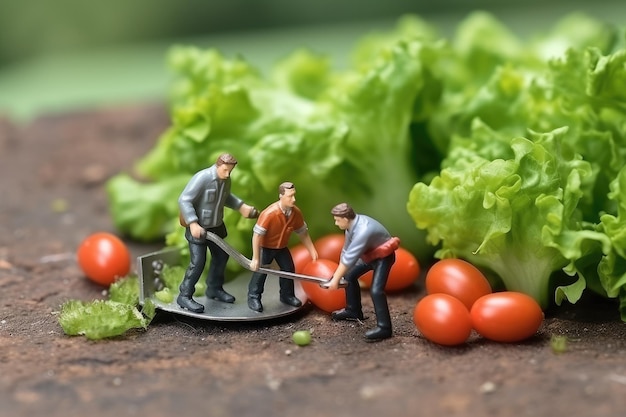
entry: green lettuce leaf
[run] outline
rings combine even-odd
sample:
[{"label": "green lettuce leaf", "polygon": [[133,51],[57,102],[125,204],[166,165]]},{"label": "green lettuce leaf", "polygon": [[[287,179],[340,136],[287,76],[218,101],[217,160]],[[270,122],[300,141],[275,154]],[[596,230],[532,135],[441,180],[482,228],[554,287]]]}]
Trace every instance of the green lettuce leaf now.
[{"label": "green lettuce leaf", "polygon": [[145,329],[154,315],[154,309],[146,308],[146,315],[142,314],[135,306],[124,303],[108,300],[96,300],[89,302],[85,302],[77,300],[70,300],[63,304],[60,312],[59,323],[67,335],[83,335],[89,339],[95,340],[117,336],[121,335],[127,331],[136,328]]},{"label": "green lettuce leaf", "polygon": [[[623,297],[624,284],[619,253],[624,246],[618,235],[621,223],[617,193],[610,191],[626,162],[625,51],[616,28],[582,14],[574,13],[563,18],[548,33],[538,34],[529,42],[522,42],[488,13],[474,13],[460,24],[447,52],[447,59],[440,60],[443,88],[442,98],[428,120],[426,130],[439,154],[444,155],[439,176],[415,186],[408,206],[418,226],[428,231],[431,243],[442,246],[437,256],[464,256],[485,267],[495,270],[507,289],[516,289],[532,294],[545,308],[552,299],[558,304],[565,300],[576,302],[586,288],[610,297]],[[536,184],[526,196],[533,204],[517,207],[506,192],[517,187],[514,179],[521,167],[510,164],[519,159],[520,138],[526,138],[543,147],[553,160],[549,163],[560,168],[552,178],[550,187],[539,163],[519,177],[528,184]],[[548,146],[532,132],[558,136],[558,146]],[[439,223],[459,212],[453,226],[437,224],[429,210],[435,209]],[[495,238],[500,234],[511,238],[506,244]],[[534,267],[519,259],[533,260]],[[515,198],[525,198],[523,192]]]},{"label": "green lettuce leaf", "polygon": [[611,244],[611,250],[603,256],[598,265],[599,277],[595,287],[595,291],[608,297],[620,299],[620,309],[622,320],[626,322],[626,310],[624,307],[626,304],[626,168],[625,166],[611,184],[611,190],[609,197],[617,202],[618,207],[616,215],[610,214],[605,214],[601,216],[601,225],[603,232],[609,237]]},{"label": "green lettuce leaf", "polygon": [[[587,228],[577,207],[583,193],[581,189],[582,179],[591,175],[591,167],[562,142],[567,130],[563,128],[544,134],[530,132],[527,138],[502,135],[476,119],[470,138],[455,138],[449,155],[439,176],[435,177],[429,185],[417,183],[410,194],[407,207],[418,227],[428,230],[428,240],[434,245],[441,244],[436,257],[460,257],[497,274],[506,289],[528,293],[545,308],[550,304],[551,277],[556,271],[577,272],[575,262],[593,252],[602,250],[603,235]],[[572,290],[565,293],[574,301],[580,296]]]},{"label": "green lettuce leaf", "polygon": [[178,223],[178,207],[177,200],[171,197],[181,192],[189,178],[185,175],[174,175],[157,182],[148,182],[136,180],[126,173],[121,173],[111,178],[106,185],[107,194],[109,198],[109,209],[114,223],[117,229],[131,236],[136,240],[145,242],[157,240],[173,229]]},{"label": "green lettuce leaf", "polygon": [[134,306],[139,304],[139,279],[137,275],[133,274],[116,281],[109,286],[109,300]]}]

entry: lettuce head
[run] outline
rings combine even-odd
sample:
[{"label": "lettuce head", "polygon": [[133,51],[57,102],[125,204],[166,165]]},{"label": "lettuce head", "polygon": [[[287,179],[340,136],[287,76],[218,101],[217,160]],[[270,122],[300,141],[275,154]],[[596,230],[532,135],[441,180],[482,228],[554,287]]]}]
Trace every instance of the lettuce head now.
[{"label": "lettuce head", "polygon": [[616,28],[576,12],[558,21],[552,30],[524,42],[515,37],[492,16],[475,12],[459,26],[449,49],[448,68],[441,71],[443,87],[442,98],[428,120],[426,129],[434,145],[444,157],[440,172],[430,181],[418,182],[412,190],[407,207],[418,227],[427,231],[429,241],[438,246],[437,257],[460,256],[492,272],[506,289],[526,292],[546,307],[552,302],[577,301],[585,288],[610,297],[618,297],[626,304],[622,266],[624,243],[618,231],[623,219],[619,192],[626,160],[625,53]]}]

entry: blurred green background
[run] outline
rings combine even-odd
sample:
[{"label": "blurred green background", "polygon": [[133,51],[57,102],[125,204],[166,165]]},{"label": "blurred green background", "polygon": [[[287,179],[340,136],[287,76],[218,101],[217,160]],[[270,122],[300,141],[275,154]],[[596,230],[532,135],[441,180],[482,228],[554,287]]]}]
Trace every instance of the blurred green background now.
[{"label": "blurred green background", "polygon": [[100,1],[80,0],[0,0],[0,115],[24,121],[45,113],[165,99],[169,88],[165,56],[169,47],[180,43],[219,48],[226,56],[241,55],[263,71],[294,48],[303,46],[331,55],[337,66],[346,65],[349,51],[360,36],[376,29],[389,29],[400,16],[407,13],[417,13],[451,35],[456,24],[470,12],[478,9],[490,11],[521,36],[548,28],[555,20],[572,11],[583,11],[610,24],[625,26],[626,10],[623,1],[597,0],[593,2],[572,0],[546,2],[534,0],[520,2],[489,0],[440,0],[436,1],[384,0],[115,0]]}]

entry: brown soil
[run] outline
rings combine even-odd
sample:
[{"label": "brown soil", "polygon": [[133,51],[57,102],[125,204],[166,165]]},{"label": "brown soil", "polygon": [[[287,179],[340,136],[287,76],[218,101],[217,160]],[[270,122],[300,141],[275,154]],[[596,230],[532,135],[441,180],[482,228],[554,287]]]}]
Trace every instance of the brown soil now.
[{"label": "brown soil", "polygon": [[[537,335],[524,343],[506,344],[490,342],[475,335],[464,346],[452,348],[436,346],[423,338],[412,323],[412,310],[423,291],[419,281],[413,289],[389,299],[395,330],[394,338],[373,344],[364,343],[362,335],[373,323],[373,309],[368,296],[364,294],[366,322],[345,324],[332,322],[327,314],[311,307],[293,316],[268,322],[242,323],[219,323],[160,314],[146,331],[132,331],[122,337],[97,342],[64,334],[57,321],[60,304],[69,299],[90,300],[103,297],[102,289],[86,280],[71,257],[81,239],[96,230],[114,231],[103,187],[106,179],[117,172],[130,169],[134,160],[146,152],[169,122],[165,109],[157,105],[122,108],[41,118],[23,127],[0,119],[0,402],[3,416],[107,416],[112,415],[307,416],[443,415],[458,416],[623,416],[626,409],[626,325],[619,320],[616,303],[587,296],[577,305],[550,310]],[[290,341],[293,331],[311,328],[314,341],[307,347],[297,347]],[[554,353],[549,342],[552,335],[565,335],[569,341],[566,353]],[[134,256],[145,254],[160,247],[129,242]],[[66,203],[66,210],[53,209]]]}]

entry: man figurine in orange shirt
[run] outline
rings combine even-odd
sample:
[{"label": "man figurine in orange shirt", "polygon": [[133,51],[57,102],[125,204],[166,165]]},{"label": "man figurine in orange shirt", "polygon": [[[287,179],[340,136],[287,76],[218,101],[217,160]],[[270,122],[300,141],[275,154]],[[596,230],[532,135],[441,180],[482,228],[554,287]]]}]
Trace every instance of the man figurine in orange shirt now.
[{"label": "man figurine in orange shirt", "polygon": [[[296,233],[309,252],[313,260],[318,260],[318,255],[310,237],[307,226],[299,208],[295,206],[295,199],[296,190],[294,184],[290,182],[285,182],[279,185],[279,200],[269,206],[261,212],[253,229],[252,245],[253,253],[251,263],[251,269],[255,271],[262,265],[269,265],[274,259],[282,271],[294,272],[295,268],[291,253],[288,247],[288,243],[291,233]],[[263,311],[261,299],[267,274],[254,272],[249,283],[248,294],[248,305],[251,310],[259,312]],[[294,281],[280,276],[279,281],[281,302],[298,308],[303,303],[295,296]]]}]

